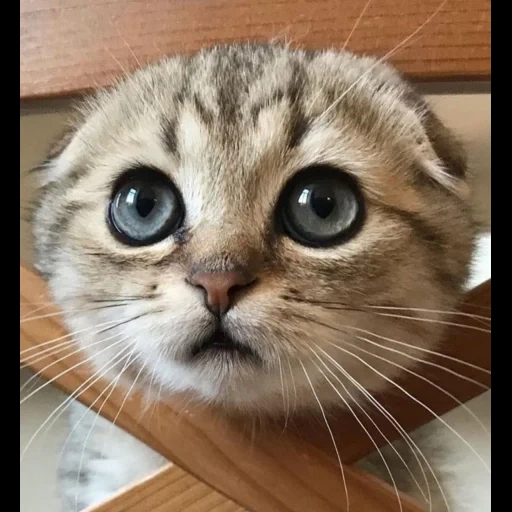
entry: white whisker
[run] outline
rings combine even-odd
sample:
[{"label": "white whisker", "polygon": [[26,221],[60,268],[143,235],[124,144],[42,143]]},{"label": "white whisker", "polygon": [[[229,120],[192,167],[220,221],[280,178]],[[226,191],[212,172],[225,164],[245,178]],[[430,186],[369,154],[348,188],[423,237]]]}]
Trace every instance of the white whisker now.
[{"label": "white whisker", "polygon": [[122,410],[129,396],[133,390],[141,374],[148,362],[148,360],[146,360],[139,370],[133,382],[124,397],[117,413],[109,428],[109,432],[105,439],[105,442],[102,449],[101,453],[101,457],[103,457],[104,449],[106,445],[107,440],[110,438],[112,430],[113,429]]},{"label": "white whisker", "polygon": [[282,393],[283,405],[283,409],[285,413],[285,422],[283,428],[283,434],[288,424],[290,410],[289,409],[289,397],[288,386],[286,383],[286,395],[285,392],[285,380],[283,374],[282,364],[280,355],[277,352],[277,358],[279,369]]},{"label": "white whisker", "polygon": [[[111,360],[103,366],[85,381],[54,410],[30,438],[20,456],[20,464],[30,446],[39,433],[57,413],[60,410],[68,405],[71,401],[94,385],[99,380],[112,368],[117,364],[117,360],[114,364]],[[130,347],[127,347],[114,357],[117,357]]]},{"label": "white whisker", "polygon": [[[20,405],[27,401],[30,398],[43,389],[62,377],[62,376],[80,366],[91,361],[100,354],[118,345],[128,338],[123,338],[110,344],[109,346],[102,349],[86,359],[84,359],[75,364],[70,368],[66,368],[65,370],[49,380],[48,380],[43,384],[30,393],[20,401]],[[42,369],[40,373],[42,373],[46,370],[54,365],[59,363],[70,356],[82,351],[82,349],[80,348],[55,361]],[[119,333],[91,344],[90,346],[97,345],[121,335]],[[39,373],[35,373],[20,389],[21,392],[31,380],[38,377]]]},{"label": "white whisker", "polygon": [[[83,419],[100,399],[107,390],[112,387],[112,390],[107,397],[102,405],[103,406],[110,396],[116,385],[122,373],[126,367],[126,363],[119,375],[112,382],[108,384],[100,395],[94,400],[75,424],[70,431],[61,449],[60,454],[58,460],[62,458],[64,451],[74,432],[80,423]],[[116,364],[120,363],[124,360],[128,358],[128,362],[133,353],[133,349],[127,354],[126,354],[118,360],[117,359]],[[63,410],[59,415],[55,417],[54,421],[49,425],[48,430],[50,429],[53,424],[60,416],[65,410]]]},{"label": "white whisker", "polygon": [[[346,325],[344,328],[352,329],[383,340],[388,341],[392,343],[404,346],[448,360],[455,362],[482,372],[484,373],[491,374],[489,370],[457,358],[444,354],[440,352],[427,349],[413,345],[377,334],[371,331],[360,328]],[[441,368],[445,368],[445,371],[451,372],[452,371],[440,365],[438,366]],[[482,384],[477,381],[473,381],[481,386]],[[467,378],[458,374],[454,373],[462,378]]]},{"label": "white whisker", "polygon": [[[392,414],[388,412],[386,408],[354,378],[333,358],[326,352],[317,345],[317,346],[339,371],[341,371],[366,398],[395,428],[402,437],[411,451],[416,460],[424,478],[427,487],[428,497],[426,500],[430,505],[430,512],[432,512],[432,498],[429,483],[422,464],[419,459],[417,453],[423,459],[428,469],[432,475],[442,495],[449,512],[450,507],[441,485],[428,460],[409,434],[405,430],[395,418]],[[414,479],[416,483],[418,482]]]},{"label": "white whisker", "polygon": [[301,366],[315,398],[317,402],[333,444],[338,461],[344,485],[346,497],[346,511],[349,512],[349,498],[347,484],[341,459],[335,438],[329,423],[323,407],[314,388],[311,380],[305,368],[303,363],[299,360]]},{"label": "white whisker", "polygon": [[346,49],[351,38],[367,10],[372,0],[367,0],[367,1],[357,19],[351,31],[346,39],[342,48],[341,51],[342,52]]},{"label": "white whisker", "polygon": [[27,318],[26,315],[20,319],[20,324],[30,322],[47,318],[51,318],[57,316],[62,316],[68,313],[89,312],[108,309],[118,307],[126,306],[129,304],[126,302],[118,302],[107,305],[96,306],[90,307],[79,308],[65,309],[59,309],[59,311],[54,312]]},{"label": "white whisker", "polygon": [[[400,512],[403,512],[403,508],[398,489],[394,478],[388,464],[379,447],[368,430],[361,421],[348,402],[325,374],[325,373],[314,361],[313,363],[315,366],[329,384],[351,413],[368,437],[380,456],[388,472],[397,497]],[[348,391],[345,385],[341,381],[327,366],[314,350],[310,348],[310,350],[319,360],[329,372],[333,375],[343,388],[346,393],[355,401]]]},{"label": "white whisker", "polygon": [[296,411],[298,398],[297,393],[297,389],[295,380],[291,363],[288,354],[286,354],[286,358],[288,367],[289,368],[292,385],[294,392],[294,405],[292,413],[293,415]]},{"label": "white whisker", "polygon": [[347,94],[371,73],[373,69],[393,55],[403,47],[431,21],[443,8],[447,1],[448,0],[443,0],[436,10],[419,26],[408,36],[399,43],[391,50],[373,64],[338,97],[321,115],[317,120],[319,122],[329,115],[329,114],[342,100]]},{"label": "white whisker", "polygon": [[[488,430],[479,418],[462,402],[458,398],[427,378],[397,363],[391,361],[383,357],[373,353],[346,341],[342,342],[361,351],[400,369],[426,382],[442,392],[444,394],[452,399],[468,413],[481,427],[486,434],[490,436],[490,432]],[[369,342],[382,348],[386,348],[387,347],[382,347],[378,344],[364,338],[357,336],[358,339]],[[392,349],[395,352],[401,353]]]},{"label": "white whisker", "polygon": [[110,324],[114,324],[120,321],[117,318],[116,320],[112,320],[98,324],[94,326],[82,329],[72,332],[42,343],[38,343],[37,345],[32,346],[20,351],[20,356],[21,356],[28,352],[33,351],[38,351],[38,355],[45,352],[43,351],[39,351],[40,347],[42,347],[81,333],[93,330],[106,325]]},{"label": "white whisker", "polygon": [[490,329],[486,328],[480,327],[448,321],[426,318],[415,317],[404,315],[400,315],[388,313],[373,313],[380,316],[395,318],[400,319],[406,319],[414,321],[432,323],[444,325],[451,326],[473,330],[486,333],[491,333]]},{"label": "white whisker", "polygon": [[486,462],[466,440],[452,427],[444,419],[438,415],[429,407],[415,397],[404,388],[382,373],[360,357],[345,349],[333,343],[329,342],[334,347],[355,358],[378,375],[398,389],[415,402],[421,406],[436,418],[458,438],[462,442],[466,445],[479,460],[488,472],[490,473],[490,469]]},{"label": "white whisker", "polygon": [[103,408],[109,399],[112,394],[122,374],[125,370],[127,366],[131,359],[130,357],[135,349],[133,348],[131,352],[129,352],[127,361],[124,366],[122,370],[113,382],[112,388],[98,410],[93,421],[84,441],[78,469],[76,485],[76,489],[75,500],[76,508],[78,509],[79,482],[87,443],[90,436],[98,419]]},{"label": "white whisker", "polygon": [[490,317],[486,316],[469,313],[458,311],[448,311],[432,309],[425,308],[407,307],[386,306],[366,305],[365,308],[378,309],[387,310],[410,311],[431,313],[438,314],[444,314],[461,316],[470,318],[474,319],[478,319],[486,321],[491,321]]},{"label": "white whisker", "polygon": [[33,314],[46,308],[47,306],[48,305],[43,305],[41,306],[36,308],[27,313],[20,317],[20,321],[21,320]]}]

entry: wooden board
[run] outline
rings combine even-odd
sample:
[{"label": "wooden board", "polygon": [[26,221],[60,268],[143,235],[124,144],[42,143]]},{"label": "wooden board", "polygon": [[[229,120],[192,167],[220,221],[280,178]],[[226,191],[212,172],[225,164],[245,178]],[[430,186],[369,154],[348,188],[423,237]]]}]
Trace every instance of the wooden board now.
[{"label": "wooden board", "polygon": [[[284,433],[267,430],[251,438],[244,426],[212,411],[175,402],[161,404],[154,413],[141,416],[141,404],[138,396],[124,401],[125,392],[120,390],[111,394],[107,403],[97,399],[93,408],[101,407],[101,414],[110,419],[117,418],[117,424],[148,444],[187,471],[250,510],[260,511],[287,510],[300,511],[305,510],[326,511],[343,510],[344,491],[338,465],[333,453],[332,442],[324,429],[307,424],[297,425]],[[27,350],[64,333],[56,316],[21,324],[20,335],[20,349],[31,367],[49,379],[58,377],[55,384],[68,392],[74,392],[91,374],[87,364],[72,368],[79,360],[74,354],[59,361],[66,353],[51,354],[42,360],[27,360]],[[352,510],[395,511],[397,504],[393,489],[344,465]],[[471,331],[473,336],[463,335],[457,327],[447,341],[445,352],[490,368],[490,341],[488,335],[480,331]],[[335,438],[351,441],[338,443],[342,460],[351,463],[374,450],[373,446],[350,415],[342,413],[334,424]],[[407,431],[432,419],[421,408],[392,394],[385,401],[386,406]],[[23,316],[31,310],[30,305],[41,301],[45,293],[43,282],[30,271],[20,267],[20,293]],[[438,390],[431,390],[424,381],[405,380],[403,385],[420,400],[429,404],[434,412],[441,414],[457,405],[452,401],[443,400]],[[466,381],[445,378],[449,374],[439,372],[438,383],[464,401],[478,394],[482,390]],[[490,303],[490,281],[469,294],[467,308],[487,308]],[[97,382],[78,397],[86,404],[92,404],[105,390],[105,382]],[[376,416],[375,420],[391,439],[398,436],[381,417]],[[416,505],[403,498],[404,510],[420,510]],[[482,382],[489,384],[489,378],[485,373]],[[384,441],[375,437],[381,445]]]},{"label": "wooden board", "polygon": [[156,474],[149,475],[148,477],[132,486],[123,489],[107,500],[84,511],[85,512],[140,512],[144,510],[152,512],[244,512],[243,508],[186,473],[176,466],[164,468]]},{"label": "wooden board", "polygon": [[[350,34],[368,0],[150,0],[146,1],[114,0],[20,0],[20,96],[23,100],[79,94],[112,83],[115,77],[142,64],[170,54],[191,52],[213,44],[252,40],[263,41],[273,39],[309,48],[343,48],[350,33],[347,48],[353,51],[383,56],[410,35],[438,9],[443,0],[372,0],[356,29]],[[490,0],[447,0],[437,15],[397,53],[390,58],[399,69],[415,80],[488,80],[490,76]]]}]

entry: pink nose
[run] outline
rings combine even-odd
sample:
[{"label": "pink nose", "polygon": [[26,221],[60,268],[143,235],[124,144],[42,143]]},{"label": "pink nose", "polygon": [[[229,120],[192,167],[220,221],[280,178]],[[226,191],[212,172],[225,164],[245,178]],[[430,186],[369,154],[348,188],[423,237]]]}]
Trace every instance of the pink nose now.
[{"label": "pink nose", "polygon": [[247,286],[252,283],[255,279],[248,279],[242,272],[236,271],[229,271],[225,272],[197,272],[190,277],[189,282],[195,286],[204,289],[206,293],[205,299],[207,308],[213,313],[217,315],[226,313],[231,307],[235,292]]}]

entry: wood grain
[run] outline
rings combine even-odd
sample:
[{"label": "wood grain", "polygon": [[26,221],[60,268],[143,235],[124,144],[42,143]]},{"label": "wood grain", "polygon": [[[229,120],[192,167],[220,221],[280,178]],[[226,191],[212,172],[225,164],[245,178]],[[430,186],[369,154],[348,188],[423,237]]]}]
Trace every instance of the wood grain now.
[{"label": "wood grain", "polygon": [[155,474],[151,475],[132,486],[123,489],[107,500],[84,511],[85,512],[140,512],[144,510],[155,512],[244,512],[243,508],[186,473],[176,466],[167,466]]},{"label": "wood grain", "polygon": [[[125,0],[20,0],[20,96],[23,100],[79,94],[111,83],[116,77],[137,66],[175,53],[188,53],[209,45],[251,40],[266,41],[273,39],[308,48],[343,47],[367,0],[165,0],[132,1]],[[448,0],[439,14],[405,47],[390,59],[399,69],[414,80],[488,80],[490,76],[490,0]],[[413,32],[440,6],[442,0],[373,0],[350,39],[347,48],[356,52],[383,56]]]},{"label": "wood grain", "polygon": [[[343,510],[343,487],[329,436],[319,423],[298,422],[283,435],[271,429],[262,430],[251,438],[244,425],[204,408],[188,406],[176,401],[160,405],[154,414],[141,416],[140,398],[135,396],[125,403],[117,419],[118,424],[192,474],[250,510],[309,510],[322,511]],[[69,371],[79,360],[75,354],[58,361],[66,353],[50,354],[44,360],[30,362],[27,358],[38,345],[64,333],[56,316],[21,324],[20,339],[21,360],[48,378],[59,377],[55,384],[68,392],[73,392],[92,374],[86,364]],[[397,510],[393,490],[344,465],[353,510]],[[486,333],[453,327],[443,352],[487,368],[490,368],[490,339]],[[353,462],[375,449],[350,414],[340,414],[333,424],[336,439],[345,441],[339,444],[341,459],[347,463]],[[431,420],[431,415],[409,400],[392,393],[379,398],[407,431]],[[446,401],[439,391],[419,379],[405,379],[402,385],[418,399],[426,403],[439,415],[456,406],[452,399]],[[42,281],[30,271],[20,266],[20,297],[24,316],[31,310],[30,303],[40,302],[45,293]],[[482,392],[479,387],[440,371],[428,375],[464,402]],[[490,280],[469,294],[465,311],[490,311]],[[111,394],[107,403],[98,400],[93,408],[102,407],[101,414],[110,419],[115,418],[124,400],[124,391]],[[86,404],[91,404],[104,392],[105,382],[96,382],[78,397]],[[378,415],[374,418],[392,440],[398,434]],[[475,370],[473,377],[489,385],[490,377]],[[419,510],[414,504],[410,503],[403,510]],[[380,445],[385,442],[375,436]]]}]

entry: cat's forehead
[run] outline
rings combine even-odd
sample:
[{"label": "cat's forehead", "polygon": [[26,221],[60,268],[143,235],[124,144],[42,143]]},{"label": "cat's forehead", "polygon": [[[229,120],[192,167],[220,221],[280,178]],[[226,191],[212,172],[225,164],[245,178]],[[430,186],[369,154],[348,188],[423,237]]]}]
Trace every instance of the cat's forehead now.
[{"label": "cat's forehead", "polygon": [[394,72],[370,59],[357,58],[349,54],[330,52],[311,53],[272,46],[237,46],[206,50],[191,57],[172,58],[137,72],[112,90],[102,94],[93,102],[75,143],[67,154],[76,160],[71,167],[88,167],[99,181],[112,174],[117,175],[130,167],[144,165],[157,168],[170,175],[181,185],[192,190],[200,182],[202,190],[215,190],[232,198],[255,197],[263,182],[265,190],[279,190],[285,181],[301,168],[321,163],[334,165],[356,175],[360,172],[371,179],[374,169],[383,174],[389,169],[397,169],[408,154],[403,147],[414,140],[414,128],[419,126],[418,118],[402,101],[404,86]]},{"label": "cat's forehead", "polygon": [[[102,147],[144,143],[144,134],[159,136],[168,151],[179,157],[190,156],[192,147],[197,146],[196,156],[207,147],[212,154],[220,153],[245,160],[266,150],[294,150],[312,133],[318,137],[318,133],[327,128],[345,132],[346,139],[358,130],[362,136],[382,137],[404,123],[404,112],[400,100],[404,86],[388,67],[376,66],[373,60],[357,58],[349,54],[330,52],[312,53],[271,46],[235,46],[206,50],[192,57],[173,58],[139,71],[94,103],[85,133]],[[380,118],[377,124],[372,118]]]}]

